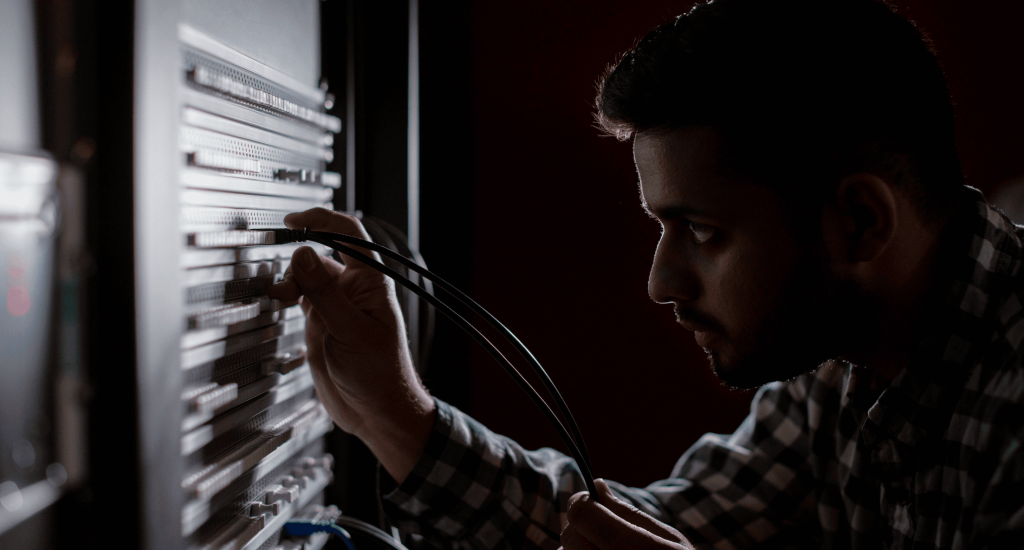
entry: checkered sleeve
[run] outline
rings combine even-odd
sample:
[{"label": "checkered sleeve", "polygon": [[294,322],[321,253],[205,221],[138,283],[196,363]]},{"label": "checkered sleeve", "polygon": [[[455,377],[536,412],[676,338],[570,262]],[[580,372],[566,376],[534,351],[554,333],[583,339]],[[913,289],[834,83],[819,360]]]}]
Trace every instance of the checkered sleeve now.
[{"label": "checkered sleeve", "polygon": [[419,534],[436,546],[444,548],[558,548],[568,498],[585,487],[574,460],[550,448],[527,451],[510,439],[496,434],[463,413],[438,400],[437,418],[426,448],[411,473],[399,487],[382,472],[382,499],[385,513],[402,531]]},{"label": "checkered sleeve", "polygon": [[[706,434],[681,457],[669,478],[652,484],[643,489],[615,487],[641,509],[680,529],[695,546],[720,549],[757,548],[770,539],[775,543],[816,538],[804,527],[815,524],[815,475],[811,467],[808,411],[817,408],[814,395],[831,390],[810,375],[784,384],[774,384],[761,388],[752,402],[751,413],[732,435]],[[801,526],[801,529],[786,529],[790,526]]]},{"label": "checkered sleeve", "polygon": [[[959,472],[946,471],[947,483],[955,480],[961,483],[974,483],[974,478],[983,478],[989,473],[983,470],[991,469],[991,478],[984,490],[973,518],[973,538],[968,545],[958,544],[963,547],[992,549],[1003,548],[1020,548],[1024,537],[1024,443],[1021,437],[1021,427],[1024,409],[1020,404],[1015,403],[993,416],[997,420],[985,427],[990,432],[997,432],[1008,425],[1016,427],[1015,434],[998,434],[1002,437],[991,437],[1001,443],[998,454],[991,453],[999,459],[986,462],[977,461],[974,471],[967,470]],[[964,535],[957,532],[958,539]],[[964,444],[979,443],[971,441]],[[1021,392],[1019,386],[1015,390]]]},{"label": "checkered sleeve", "polygon": [[[420,534],[440,548],[557,548],[568,496],[586,489],[573,460],[551,449],[527,451],[509,439],[496,434],[451,406],[439,401],[437,421],[425,451],[407,479],[397,488],[393,482],[382,484],[384,511],[401,530]],[[682,456],[670,478],[641,489],[609,483],[618,494],[651,515],[682,530],[697,547],[751,548],[780,533],[780,526],[802,523],[798,515],[814,510],[813,476],[808,467],[807,411],[811,382],[806,379],[763,387],[755,397],[750,415],[735,433],[728,436],[707,434]]]}]

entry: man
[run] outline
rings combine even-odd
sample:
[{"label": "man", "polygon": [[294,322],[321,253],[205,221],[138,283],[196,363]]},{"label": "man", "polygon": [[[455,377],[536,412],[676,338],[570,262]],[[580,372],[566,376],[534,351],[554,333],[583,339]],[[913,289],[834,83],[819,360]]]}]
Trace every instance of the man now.
[{"label": "man", "polygon": [[[749,416],[731,436],[706,435],[684,455],[668,478],[641,489],[601,482],[601,505],[588,498],[573,461],[550,449],[529,452],[427,394],[414,372],[391,282],[355,260],[340,264],[302,248],[294,254],[291,273],[271,294],[285,300],[303,299],[311,364],[319,396],[341,428],[363,439],[386,470],[383,504],[392,522],[441,546],[471,548],[729,548],[1000,548],[1024,545],[1024,374],[1020,354],[1024,330],[1020,268],[1024,247],[1015,227],[964,182],[954,142],[952,106],[939,64],[917,29],[875,0],[714,0],[649,33],[602,79],[597,119],[608,132],[632,143],[645,208],[663,227],[648,285],[652,300],[673,305],[681,324],[694,332],[720,379],[733,386],[759,389]],[[288,216],[288,225],[367,236],[355,218],[320,210]]]}]

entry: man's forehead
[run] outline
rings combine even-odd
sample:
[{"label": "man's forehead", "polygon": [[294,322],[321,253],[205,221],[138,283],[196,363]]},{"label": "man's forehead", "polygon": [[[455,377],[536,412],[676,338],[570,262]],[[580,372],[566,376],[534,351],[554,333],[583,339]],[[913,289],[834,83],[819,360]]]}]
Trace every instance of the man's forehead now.
[{"label": "man's forehead", "polygon": [[680,129],[643,133],[634,140],[634,159],[640,180],[641,197],[644,208],[657,214],[660,208],[684,206],[676,203],[684,199],[695,199],[709,191],[708,186],[718,182],[721,178],[717,171],[716,153],[718,141],[717,135],[710,129],[698,127],[686,127]]},{"label": "man's forehead", "polygon": [[707,126],[686,126],[680,128],[651,130],[637,134],[633,143],[635,160],[639,156],[651,161],[662,161],[672,158],[678,158],[680,154],[687,156],[699,156],[714,155],[719,145],[719,139],[718,132]]}]

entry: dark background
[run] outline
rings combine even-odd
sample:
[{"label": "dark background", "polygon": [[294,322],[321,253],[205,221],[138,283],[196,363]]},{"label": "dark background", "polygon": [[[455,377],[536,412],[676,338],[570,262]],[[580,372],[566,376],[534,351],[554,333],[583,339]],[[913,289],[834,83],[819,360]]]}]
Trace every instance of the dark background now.
[{"label": "dark background", "polygon": [[[746,413],[752,394],[729,391],[717,382],[690,334],[674,323],[671,307],[654,305],[646,295],[647,274],[659,231],[640,209],[630,145],[600,135],[593,126],[592,109],[596,80],[608,64],[644,33],[691,8],[693,2],[577,0],[521,2],[421,2],[422,249],[431,268],[463,288],[518,334],[547,368],[577,416],[593,457],[595,475],[639,486],[667,476],[675,460],[704,432],[731,432]],[[956,101],[959,149],[970,184],[989,194],[1007,180],[1024,174],[1024,110],[1019,99],[1024,97],[1024,8],[1017,3],[916,0],[893,3],[933,39]],[[425,379],[432,392],[529,448],[559,445],[554,431],[490,358],[441,320]]]}]

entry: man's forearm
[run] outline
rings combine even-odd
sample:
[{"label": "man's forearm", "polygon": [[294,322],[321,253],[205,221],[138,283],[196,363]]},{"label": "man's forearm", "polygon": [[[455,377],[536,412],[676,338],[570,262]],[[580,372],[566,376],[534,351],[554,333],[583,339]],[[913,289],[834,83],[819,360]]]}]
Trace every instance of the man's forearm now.
[{"label": "man's forearm", "polygon": [[409,475],[427,444],[436,418],[436,403],[422,387],[410,391],[407,399],[379,415],[366,419],[366,426],[359,436],[395,481],[400,484]]}]

